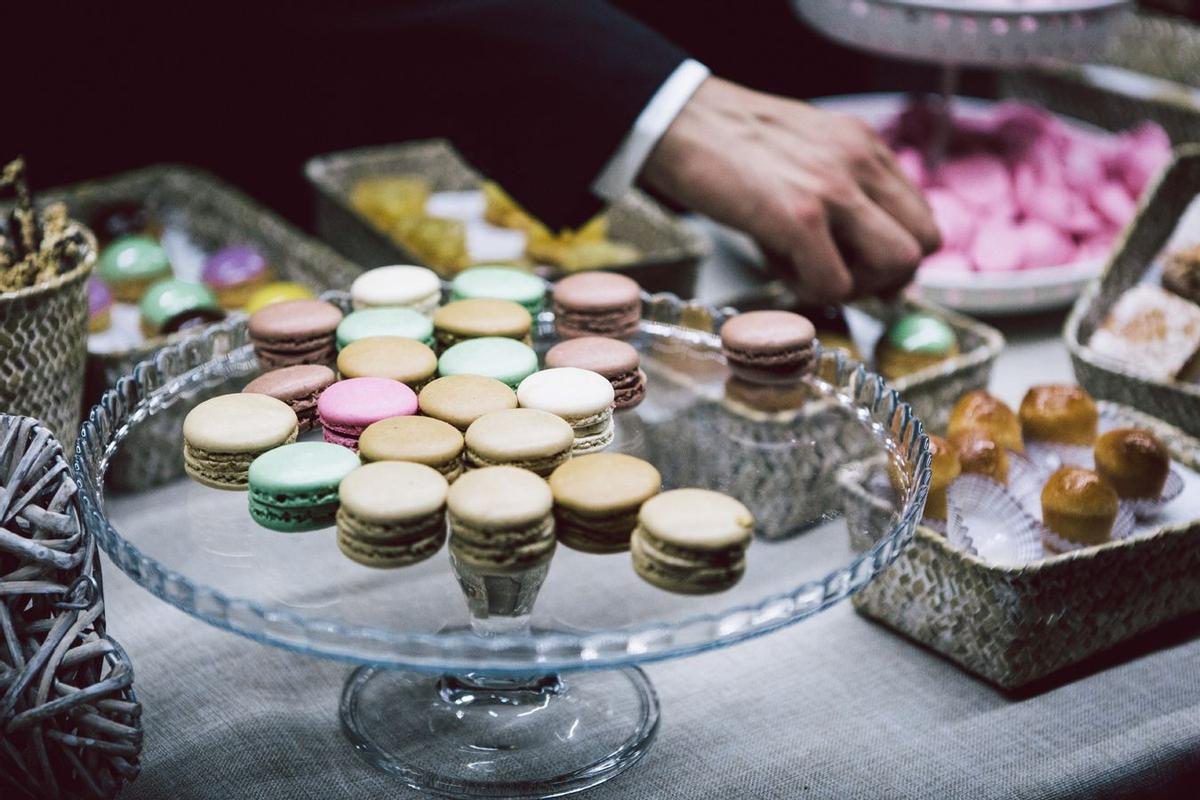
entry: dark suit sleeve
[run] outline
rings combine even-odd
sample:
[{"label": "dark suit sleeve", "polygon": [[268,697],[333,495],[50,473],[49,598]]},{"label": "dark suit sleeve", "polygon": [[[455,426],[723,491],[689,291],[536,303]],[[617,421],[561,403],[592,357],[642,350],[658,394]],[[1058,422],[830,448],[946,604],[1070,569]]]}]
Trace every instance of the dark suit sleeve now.
[{"label": "dark suit sleeve", "polygon": [[580,224],[601,207],[588,189],[657,89],[685,57],[684,52],[647,27],[602,0],[437,0],[433,2],[386,2],[324,4],[309,16],[297,15],[297,25],[311,24],[319,37],[322,58],[330,58],[344,79],[370,82],[376,110],[358,109],[347,118],[367,116],[373,138],[393,141],[413,127],[411,117],[419,117],[421,132],[449,137],[472,164],[498,182],[533,213],[554,227]]}]

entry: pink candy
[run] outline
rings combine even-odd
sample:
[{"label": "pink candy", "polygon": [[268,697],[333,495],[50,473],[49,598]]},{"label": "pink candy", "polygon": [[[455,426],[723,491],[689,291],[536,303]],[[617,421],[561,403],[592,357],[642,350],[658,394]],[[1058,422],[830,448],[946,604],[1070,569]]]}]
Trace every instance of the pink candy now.
[{"label": "pink candy", "polygon": [[1161,127],[1148,122],[1115,137],[1077,129],[1045,110],[1026,104],[1009,101],[993,105],[985,115],[956,120],[947,145],[947,158],[932,172],[920,154],[930,152],[935,127],[932,107],[914,104],[885,127],[884,134],[896,152],[900,168],[923,189],[943,237],[943,249],[924,260],[922,270],[945,272],[995,272],[1061,266],[1105,254],[1120,230],[1134,217],[1137,198],[1170,157],[1170,141]]}]

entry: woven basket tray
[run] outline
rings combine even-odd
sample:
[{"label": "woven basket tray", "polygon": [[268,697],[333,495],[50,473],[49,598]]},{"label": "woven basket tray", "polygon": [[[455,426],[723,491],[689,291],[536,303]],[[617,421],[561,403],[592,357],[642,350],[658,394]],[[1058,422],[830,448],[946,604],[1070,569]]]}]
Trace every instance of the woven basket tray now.
[{"label": "woven basket tray", "polygon": [[1092,65],[1047,65],[1002,75],[1001,82],[1004,93],[1031,99],[1057,112],[1113,130],[1125,129],[1146,120],[1152,120],[1163,126],[1175,143],[1200,141],[1200,101],[1194,93],[1200,89],[1200,27],[1181,18],[1141,13],[1126,15],[1106,49],[1095,58]]},{"label": "woven basket tray", "polygon": [[[372,225],[353,208],[349,200],[353,187],[361,178],[388,175],[411,175],[425,177],[437,192],[477,188],[482,177],[469,167],[445,140],[430,140],[341,152],[312,159],[306,165],[306,176],[317,192],[317,228],[321,238],[358,263],[368,267],[397,263],[422,263],[420,259]],[[683,297],[693,296],[698,263],[711,251],[709,240],[636,190],[621,199],[609,209],[609,229],[611,238],[634,245],[642,255],[642,260],[615,269],[637,280],[646,291],[667,291]],[[551,280],[559,275],[547,274]]]},{"label": "woven basket tray", "polygon": [[[913,541],[897,560],[853,599],[856,610],[933,649],[973,673],[1005,689],[1015,689],[1052,674],[1170,620],[1200,609],[1200,520],[1189,524],[1168,526],[1149,536],[1119,541],[1037,561],[1016,569],[991,565],[950,545],[945,538],[924,527],[919,527]],[[1167,444],[1174,461],[1200,470],[1200,442],[1169,425],[1128,407],[1103,403],[1104,411],[1124,424],[1151,429]],[[838,477],[844,491],[846,520],[854,531],[890,516],[892,509],[862,488],[870,463],[859,463]]]},{"label": "woven basket tray", "polygon": [[[209,252],[232,243],[252,243],[261,250],[281,279],[299,282],[317,290],[348,286],[361,269],[259,205],[234,188],[205,173],[188,168],[163,165],[46,192],[44,199],[65,201],[77,218],[86,219],[98,209],[117,202],[138,202],[150,209],[168,228],[183,229],[194,243]],[[138,428],[136,446],[122,448],[109,472],[110,485],[120,489],[140,489],[161,483],[183,473],[182,457],[178,447],[183,419],[191,406],[180,404],[167,413],[156,415],[154,424]],[[85,402],[90,405],[121,376],[162,347],[179,340],[183,333],[148,341],[141,346],[118,353],[88,353]],[[193,404],[230,389],[218,387],[194,398]]]},{"label": "woven basket tray", "polygon": [[1063,331],[1078,381],[1094,396],[1139,408],[1194,435],[1200,435],[1200,385],[1178,381],[1162,381],[1141,377],[1122,365],[1093,352],[1086,343],[1123,293],[1141,280],[1173,233],[1181,216],[1200,191],[1200,145],[1187,145],[1176,149],[1174,160],[1141,205],[1138,215],[1125,234],[1099,280],[1088,287],[1073,307]]}]

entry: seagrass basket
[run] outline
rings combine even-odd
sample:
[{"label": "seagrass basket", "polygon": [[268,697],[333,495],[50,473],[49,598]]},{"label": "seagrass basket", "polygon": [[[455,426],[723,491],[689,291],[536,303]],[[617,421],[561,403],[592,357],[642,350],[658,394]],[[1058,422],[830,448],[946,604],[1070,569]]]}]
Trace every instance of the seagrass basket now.
[{"label": "seagrass basket", "polygon": [[[1009,691],[1048,676],[1173,619],[1200,610],[1200,525],[1199,521],[1166,526],[1147,536],[1120,540],[1012,567],[990,564],[958,548],[927,527],[919,526],[912,544],[881,575],[851,599],[857,611],[938,652],[970,672]],[[839,476],[850,531],[865,530],[889,518],[893,509],[865,487],[872,463],[858,462]],[[1126,406],[1102,402],[1102,411],[1124,425],[1150,429],[1166,444],[1174,460],[1194,470],[1200,469],[1200,441],[1163,422]]]},{"label": "seagrass basket", "polygon": [[94,237],[88,231],[89,250],[80,264],[70,271],[39,285],[11,292],[0,293],[0,412],[25,415],[39,419],[69,448],[73,446],[81,416],[88,321],[87,280],[96,262],[97,248]]},{"label": "seagrass basket", "polygon": [[1178,222],[1193,200],[1200,195],[1200,143],[1177,147],[1173,160],[1143,201],[1135,219],[1127,229],[1100,278],[1087,287],[1072,309],[1064,328],[1064,336],[1078,381],[1094,396],[1135,407],[1195,435],[1200,435],[1200,385],[1183,381],[1161,381],[1141,376],[1130,366],[1104,357],[1088,348],[1087,342],[1121,296],[1146,275],[1175,230]]}]

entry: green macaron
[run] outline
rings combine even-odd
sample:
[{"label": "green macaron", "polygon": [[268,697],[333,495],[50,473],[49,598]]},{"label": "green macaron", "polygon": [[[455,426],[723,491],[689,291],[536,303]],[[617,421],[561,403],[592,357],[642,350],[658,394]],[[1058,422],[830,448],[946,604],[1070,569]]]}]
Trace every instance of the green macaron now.
[{"label": "green macaron", "polygon": [[169,259],[161,244],[147,237],[138,235],[129,235],[118,238],[105,247],[98,260],[97,274],[112,290],[117,299],[123,302],[136,302],[147,287],[158,280],[170,276],[172,272]]},{"label": "green macaron", "polygon": [[440,376],[473,375],[494,378],[515,389],[525,378],[537,371],[538,367],[537,355],[532,348],[517,340],[504,337],[482,337],[466,340],[452,346],[443,353],[439,360],[438,370]]},{"label": "green macaron", "polygon": [[535,317],[543,309],[546,291],[546,283],[536,275],[513,268],[484,266],[467,269],[457,275],[451,285],[451,300],[474,299],[501,299],[519,303]]},{"label": "green macaron", "polygon": [[431,347],[434,343],[433,332],[433,325],[429,317],[410,308],[386,307],[359,310],[348,314],[337,327],[336,335],[337,345],[339,350],[354,342],[364,338],[380,336],[393,336],[416,340]]},{"label": "green macaron", "polygon": [[887,331],[887,340],[889,345],[903,352],[935,353],[940,354],[948,353],[957,343],[953,329],[945,322],[934,316],[922,313],[912,313],[900,317]]},{"label": "green macaron", "polygon": [[361,465],[358,456],[347,448],[323,442],[302,442],[275,448],[255,459],[249,467],[249,514],[260,526],[280,532],[295,532],[313,530],[334,525],[339,505],[338,490],[341,480]]},{"label": "green macaron", "polygon": [[160,281],[152,285],[141,298],[139,304],[144,330],[151,335],[158,332],[171,332],[171,328],[184,317],[197,318],[212,321],[224,316],[216,295],[206,285],[172,278]]}]

